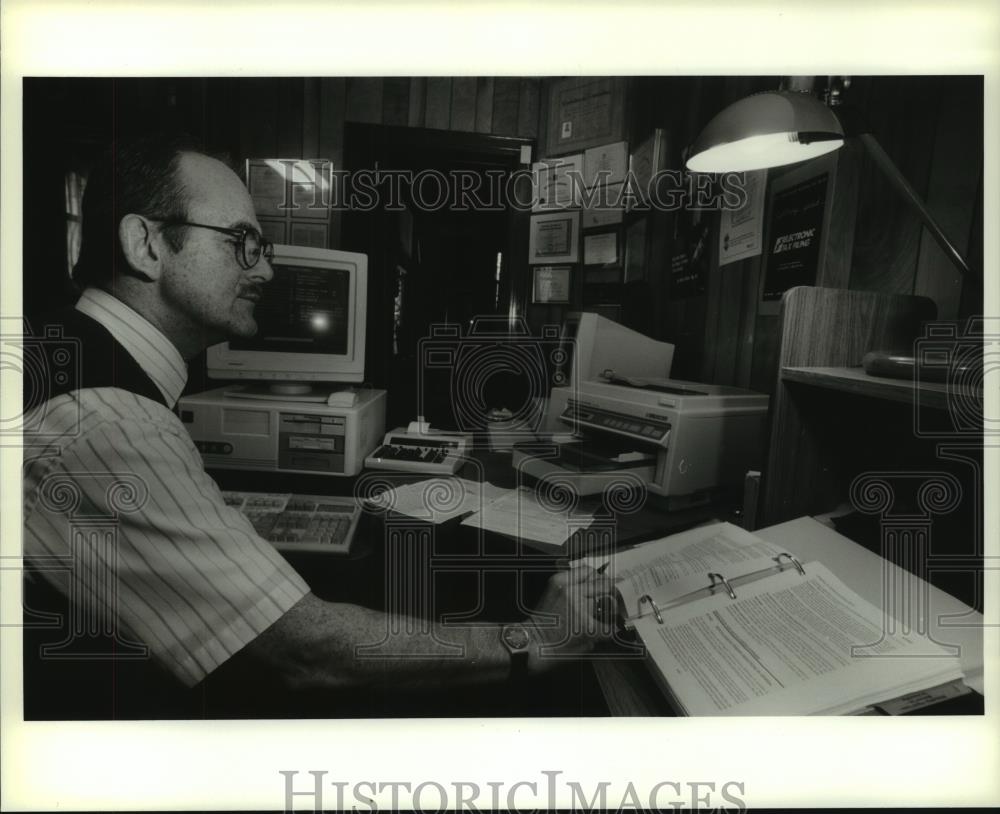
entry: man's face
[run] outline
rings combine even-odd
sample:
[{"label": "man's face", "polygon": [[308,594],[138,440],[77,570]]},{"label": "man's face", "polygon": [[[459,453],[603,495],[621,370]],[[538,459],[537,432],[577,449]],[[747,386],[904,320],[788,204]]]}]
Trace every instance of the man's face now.
[{"label": "man's face", "polygon": [[[244,269],[238,259],[237,238],[208,229],[188,227],[185,231],[183,248],[177,253],[166,252],[161,291],[177,330],[199,334],[204,346],[232,337],[248,337],[256,334],[257,326],[253,316],[255,304],[261,297],[264,284],[272,278],[273,271],[264,257],[251,269]],[[179,172],[188,197],[187,221],[232,229],[246,228],[260,229],[249,194],[239,178],[221,162],[196,153],[184,153],[180,159]]]}]

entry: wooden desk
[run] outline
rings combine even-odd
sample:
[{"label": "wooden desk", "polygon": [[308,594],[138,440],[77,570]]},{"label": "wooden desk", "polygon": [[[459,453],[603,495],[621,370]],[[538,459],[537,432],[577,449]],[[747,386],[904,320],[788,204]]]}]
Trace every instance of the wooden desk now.
[{"label": "wooden desk", "polygon": [[[885,606],[886,591],[903,584],[925,590],[908,592],[910,618],[930,620],[926,633],[935,643],[957,646],[967,686],[979,693],[983,693],[983,617],[963,603],[885,560],[812,518],[804,517],[755,531],[756,535],[796,554],[802,562],[819,561],[859,595],[878,607]],[[645,662],[629,659],[594,661],[594,670],[612,715],[635,716],[656,716],[673,714],[662,693],[653,681]]]}]

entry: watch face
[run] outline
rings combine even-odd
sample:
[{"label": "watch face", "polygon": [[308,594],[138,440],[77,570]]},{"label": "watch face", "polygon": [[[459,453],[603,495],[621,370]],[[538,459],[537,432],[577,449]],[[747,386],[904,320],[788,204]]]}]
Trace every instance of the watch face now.
[{"label": "watch face", "polygon": [[527,632],[523,627],[516,625],[504,627],[502,634],[503,639],[507,646],[514,650],[520,650],[526,648],[529,643],[529,636]]}]

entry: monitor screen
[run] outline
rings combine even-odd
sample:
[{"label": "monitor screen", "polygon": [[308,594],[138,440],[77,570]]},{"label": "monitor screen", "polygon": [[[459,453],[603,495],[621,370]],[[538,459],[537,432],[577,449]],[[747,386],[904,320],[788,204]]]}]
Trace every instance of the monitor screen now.
[{"label": "monitor screen", "polygon": [[255,309],[258,333],[250,338],[235,339],[209,348],[208,373],[211,378],[293,382],[361,382],[364,378],[364,360],[367,282],[367,257],[361,254],[294,246],[276,245],[272,266],[274,273]]},{"label": "monitor screen", "polygon": [[349,310],[351,273],[348,269],[324,269],[298,265],[283,265],[276,262],[273,266],[274,277],[266,286],[264,296],[254,310],[259,332],[252,338],[230,340],[230,349],[237,350],[308,353],[345,354],[348,349]]}]

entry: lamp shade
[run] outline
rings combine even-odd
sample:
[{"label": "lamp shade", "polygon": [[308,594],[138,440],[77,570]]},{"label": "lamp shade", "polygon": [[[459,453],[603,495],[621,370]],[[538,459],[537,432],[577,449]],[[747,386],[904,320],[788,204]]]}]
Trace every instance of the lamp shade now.
[{"label": "lamp shade", "polygon": [[838,149],[844,142],[843,127],[833,111],[812,95],[802,92],[775,91],[755,94],[738,101],[724,109],[709,122],[692,146],[687,164],[689,170],[696,172],[748,171],[780,166],[806,160]]}]

